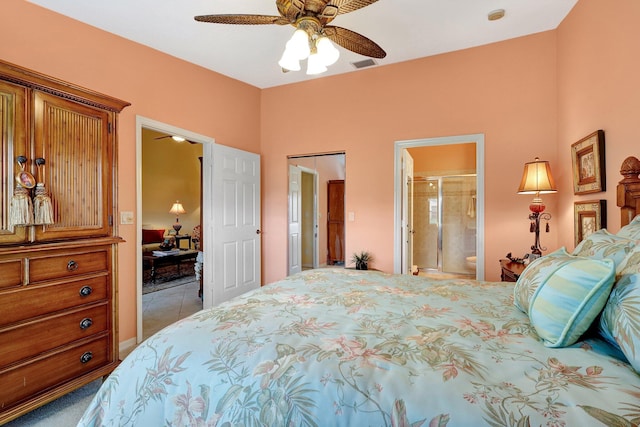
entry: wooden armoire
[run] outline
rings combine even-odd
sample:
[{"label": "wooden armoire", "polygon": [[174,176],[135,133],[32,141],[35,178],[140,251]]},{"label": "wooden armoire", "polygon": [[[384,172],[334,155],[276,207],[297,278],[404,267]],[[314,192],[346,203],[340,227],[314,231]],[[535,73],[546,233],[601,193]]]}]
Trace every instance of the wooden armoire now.
[{"label": "wooden armoire", "polygon": [[[0,156],[1,160],[0,229],[0,425],[81,386],[110,373],[118,365],[117,300],[116,263],[119,239],[115,224],[117,163],[117,115],[128,103],[0,60]],[[10,218],[11,206],[26,206],[17,202],[20,187],[16,176],[25,171],[44,186],[51,201],[53,222],[45,225],[14,225]],[[27,197],[33,200],[35,191],[26,185]],[[36,159],[44,159],[44,165],[36,166]],[[23,156],[22,166],[15,160]]]}]

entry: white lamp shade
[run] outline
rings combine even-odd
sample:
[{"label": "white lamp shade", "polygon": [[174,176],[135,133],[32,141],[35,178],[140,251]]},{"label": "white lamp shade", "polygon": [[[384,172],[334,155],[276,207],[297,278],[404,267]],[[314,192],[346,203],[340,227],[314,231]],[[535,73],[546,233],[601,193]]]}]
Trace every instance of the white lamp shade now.
[{"label": "white lamp shade", "polygon": [[[294,33],[290,40],[287,42],[285,54],[292,56],[298,60],[302,60],[308,57],[310,53],[309,38],[308,34],[303,30],[298,29]],[[288,50],[290,53],[286,54]]]},{"label": "white lamp shade", "polygon": [[180,202],[177,201],[177,202],[172,205],[170,210],[169,213],[176,215],[182,214],[186,213],[186,212],[183,206]]},{"label": "white lamp shade", "polygon": [[339,59],[340,53],[338,49],[334,45],[326,36],[321,36],[316,42],[317,53],[320,57],[324,65],[328,67],[333,64]]},{"label": "white lamp shade", "polygon": [[536,158],[534,162],[525,163],[522,179],[518,191],[519,194],[540,194],[553,193],[557,192],[553,178],[551,173],[551,169],[548,161],[542,161]]},{"label": "white lamp shade", "polygon": [[306,75],[312,75],[319,74],[327,71],[327,67],[323,64],[322,59],[317,53],[314,53],[309,56],[307,63],[307,70]]},{"label": "white lamp shade", "polygon": [[286,49],[278,63],[280,67],[290,71],[298,71],[301,69],[299,60],[288,50],[290,49]]}]

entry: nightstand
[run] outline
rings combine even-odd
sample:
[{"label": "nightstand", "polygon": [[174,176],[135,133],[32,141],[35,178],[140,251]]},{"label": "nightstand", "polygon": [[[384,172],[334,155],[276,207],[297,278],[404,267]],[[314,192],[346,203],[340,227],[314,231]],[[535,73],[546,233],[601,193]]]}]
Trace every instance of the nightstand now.
[{"label": "nightstand", "polygon": [[500,259],[501,273],[501,280],[505,282],[516,282],[519,277],[522,273],[526,266],[521,263],[517,263],[513,262],[508,259]]}]

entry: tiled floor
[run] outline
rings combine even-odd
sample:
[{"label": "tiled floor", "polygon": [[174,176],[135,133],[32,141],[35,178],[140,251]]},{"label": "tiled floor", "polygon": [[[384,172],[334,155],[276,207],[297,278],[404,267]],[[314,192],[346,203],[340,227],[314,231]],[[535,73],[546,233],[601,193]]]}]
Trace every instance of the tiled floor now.
[{"label": "tiled floor", "polygon": [[199,284],[194,278],[194,281],[178,286],[146,294],[142,296],[143,319],[143,338],[145,339],[172,323],[188,316],[202,309],[202,302],[198,295]]}]

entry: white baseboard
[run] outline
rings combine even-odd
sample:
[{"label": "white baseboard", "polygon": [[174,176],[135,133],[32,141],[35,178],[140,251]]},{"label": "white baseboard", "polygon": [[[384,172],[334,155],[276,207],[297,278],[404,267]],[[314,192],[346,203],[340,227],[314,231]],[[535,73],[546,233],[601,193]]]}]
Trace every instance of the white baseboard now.
[{"label": "white baseboard", "polygon": [[128,355],[137,345],[137,341],[135,337],[126,340],[119,343],[119,350],[122,360],[122,355]]}]

